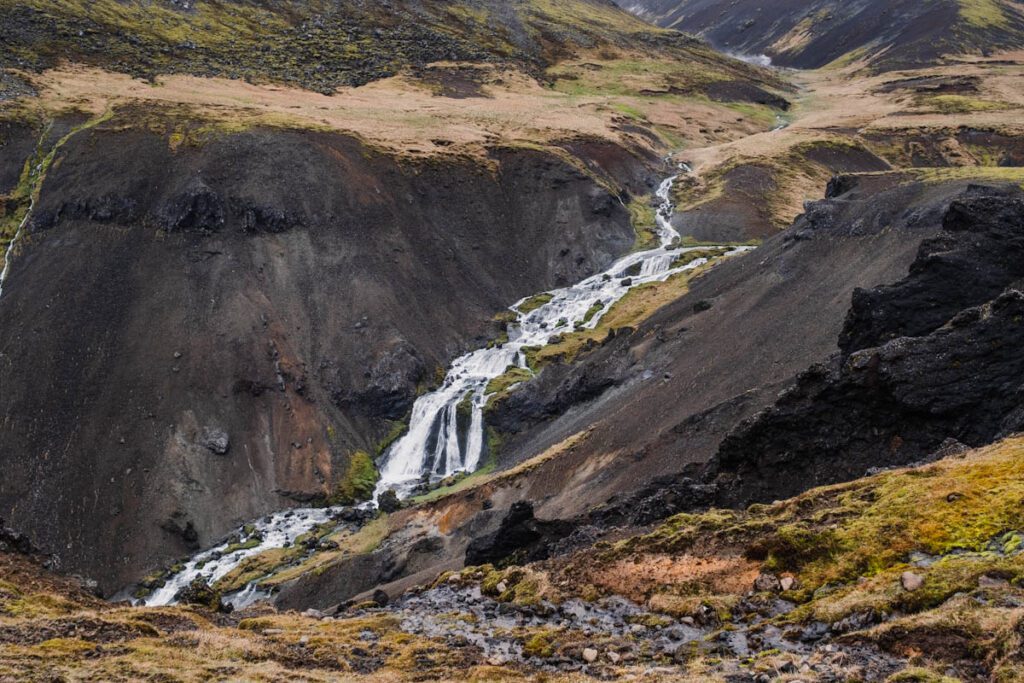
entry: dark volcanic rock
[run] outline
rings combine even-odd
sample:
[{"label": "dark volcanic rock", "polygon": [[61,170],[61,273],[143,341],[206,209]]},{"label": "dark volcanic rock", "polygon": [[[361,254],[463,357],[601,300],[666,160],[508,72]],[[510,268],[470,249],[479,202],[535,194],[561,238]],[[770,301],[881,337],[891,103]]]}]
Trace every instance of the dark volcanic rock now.
[{"label": "dark volcanic rock", "polygon": [[543,521],[535,518],[533,505],[527,501],[520,501],[513,504],[502,521],[498,530],[490,534],[473,539],[466,550],[466,565],[474,565],[490,563],[497,564],[512,562],[523,563],[545,559],[549,553],[547,545],[568,535],[574,530],[575,524],[563,521]]},{"label": "dark volcanic rock", "polygon": [[840,339],[840,348],[846,354],[904,336],[921,336],[952,320],[959,311],[993,299],[1011,282],[1024,276],[1024,200],[1009,198],[979,187],[951,204],[943,220],[944,233],[922,243],[909,277],[893,285],[855,291],[850,312]]},{"label": "dark volcanic rock", "polygon": [[690,511],[710,505],[714,502],[717,488],[714,484],[702,484],[686,477],[665,476],[657,478],[634,492],[616,496],[587,515],[587,520],[606,526],[616,525],[643,526],[684,511]]},{"label": "dark volcanic rock", "polygon": [[397,494],[392,488],[381,493],[377,500],[378,507],[382,512],[389,513],[395,512],[401,509],[402,504]]},{"label": "dark volcanic rock", "polygon": [[13,552],[25,555],[37,553],[38,549],[34,546],[29,537],[7,526],[3,518],[0,518],[0,551],[7,552]]},{"label": "dark volcanic rock", "polygon": [[842,336],[843,352],[803,372],[775,404],[739,426],[721,444],[713,470],[722,489],[719,501],[732,504],[786,497],[812,486],[861,476],[868,468],[919,461],[951,440],[978,447],[1024,427],[1024,304],[1020,278],[1024,271],[1024,203],[1019,194],[973,191],[951,204],[944,221],[945,232],[925,242],[907,277],[896,284],[857,292]]},{"label": "dark volcanic rock", "polygon": [[194,178],[182,192],[172,197],[159,211],[159,225],[169,232],[183,231],[216,232],[225,226],[225,201],[199,178]]},{"label": "dark volcanic rock", "polygon": [[223,429],[216,427],[208,427],[204,428],[200,436],[200,444],[210,451],[218,455],[224,455],[228,453],[230,446],[229,434]]},{"label": "dark volcanic rock", "polygon": [[[332,398],[336,405],[343,410],[357,412],[368,416],[394,420],[399,420],[405,417],[411,408],[416,396],[417,386],[425,377],[426,366],[413,347],[405,342],[399,342],[374,351],[376,355],[365,363],[368,367],[364,374],[365,386],[361,389],[339,389],[333,393]],[[367,324],[360,320],[357,329],[363,329]]]}]

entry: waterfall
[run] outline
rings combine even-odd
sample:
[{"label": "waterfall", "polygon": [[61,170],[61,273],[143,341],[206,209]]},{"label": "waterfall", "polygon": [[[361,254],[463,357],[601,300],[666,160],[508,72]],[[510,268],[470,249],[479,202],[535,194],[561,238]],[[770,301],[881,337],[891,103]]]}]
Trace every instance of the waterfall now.
[{"label": "waterfall", "polygon": [[[651,282],[664,281],[674,274],[699,267],[707,262],[703,257],[688,261],[684,254],[697,248],[678,248],[679,235],[670,223],[674,209],[670,194],[677,175],[662,181],[656,193],[660,203],[656,212],[659,247],[624,256],[605,270],[574,285],[544,293],[550,300],[536,308],[524,306],[535,297],[524,298],[510,308],[517,318],[509,324],[509,341],[497,347],[477,350],[454,360],[441,387],[420,397],[414,404],[407,433],[387,450],[380,467],[381,477],[373,497],[393,488],[400,497],[407,497],[427,477],[434,481],[462,472],[472,472],[479,464],[485,444],[483,410],[489,397],[487,388],[490,381],[504,374],[510,366],[526,368],[524,348],[546,346],[553,337],[582,329],[594,329],[605,313],[632,288]],[[467,396],[471,396],[469,425],[459,424],[458,406]],[[469,430],[464,449],[460,441],[460,427]],[[688,171],[686,164],[680,164],[680,170]]]}]

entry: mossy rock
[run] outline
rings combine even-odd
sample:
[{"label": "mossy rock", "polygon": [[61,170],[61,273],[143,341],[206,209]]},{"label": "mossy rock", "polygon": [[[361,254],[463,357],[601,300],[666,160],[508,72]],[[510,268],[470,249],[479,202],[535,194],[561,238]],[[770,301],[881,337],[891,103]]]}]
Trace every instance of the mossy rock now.
[{"label": "mossy rock", "polygon": [[370,455],[364,451],[356,451],[350,458],[349,466],[344,477],[338,484],[334,494],[330,497],[329,502],[335,505],[352,505],[370,498],[374,491],[379,480],[379,473]]}]

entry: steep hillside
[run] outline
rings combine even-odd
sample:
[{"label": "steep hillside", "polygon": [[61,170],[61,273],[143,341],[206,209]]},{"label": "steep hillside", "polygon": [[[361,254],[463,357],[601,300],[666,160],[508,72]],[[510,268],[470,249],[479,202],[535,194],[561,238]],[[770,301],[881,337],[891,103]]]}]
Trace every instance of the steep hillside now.
[{"label": "steep hillside", "polygon": [[[386,581],[397,593],[463,561],[542,557],[595,541],[616,525],[641,525],[694,506],[772,501],[808,485],[856,478],[872,467],[912,462],[952,440],[973,445],[986,444],[1010,431],[1020,404],[1013,382],[999,379],[1016,376],[1014,284],[1020,276],[1009,263],[978,280],[979,266],[993,258],[986,250],[1019,241],[1023,176],[1010,186],[968,190],[968,181],[932,183],[874,175],[813,208],[786,234],[771,239],[750,255],[733,258],[696,277],[668,281],[669,302],[581,343],[562,346],[562,354],[545,358],[536,378],[519,385],[489,408],[486,419],[504,441],[497,463],[506,471],[482,472],[411,503],[353,539],[344,530],[332,536],[343,548],[300,560],[267,557],[262,569],[280,576],[268,579],[282,606],[325,608]],[[913,332],[922,338],[883,345],[853,333],[872,326],[854,313],[883,292],[896,308],[924,300],[950,300],[933,319],[959,319],[953,331],[924,321]],[[1002,341],[1004,353],[957,352],[975,337]],[[836,357],[839,342],[856,338],[856,354]],[[900,283],[876,295],[866,293],[882,283]],[[901,362],[898,350],[923,349]],[[942,386],[957,387],[944,400]],[[959,298],[944,293],[946,287],[964,294]],[[977,321],[968,313],[981,304]]]},{"label": "steep hillside", "polygon": [[1007,0],[855,0],[851,2],[835,0],[782,0],[769,5],[755,0],[631,0],[624,6],[658,24],[701,36],[723,50],[750,55],[766,55],[775,65],[800,68],[816,68],[839,62],[864,61],[871,70],[888,71],[938,63],[965,55],[986,55],[1003,50],[1019,49],[1024,43],[1024,13],[1018,3]]},{"label": "steep hillside", "polygon": [[276,1],[214,0],[100,1],[32,0],[28,2],[0,2],[0,68],[43,70],[65,60],[93,65],[149,79],[158,74],[173,73],[288,82],[327,93],[342,85],[359,85],[395,74],[402,69],[440,61],[493,62],[516,65],[538,74],[555,61],[578,50],[600,46],[671,49],[693,45],[674,32],[659,31],[625,14],[607,0],[538,0],[447,2],[363,2],[350,0]]}]

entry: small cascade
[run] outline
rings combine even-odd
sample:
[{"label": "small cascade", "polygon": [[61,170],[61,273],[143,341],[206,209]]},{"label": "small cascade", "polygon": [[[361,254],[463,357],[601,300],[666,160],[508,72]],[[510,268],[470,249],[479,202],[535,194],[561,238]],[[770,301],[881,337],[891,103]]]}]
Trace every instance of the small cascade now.
[{"label": "small cascade", "polygon": [[14,251],[30,219],[34,205],[34,200],[30,199],[29,206],[13,237],[8,244],[5,252],[3,269],[0,272],[0,297],[2,297],[3,290],[3,286],[9,274]]},{"label": "small cascade", "polygon": [[[290,510],[272,515],[247,525],[240,529],[221,545],[196,555],[189,560],[180,571],[166,579],[165,583],[144,599],[146,606],[159,606],[173,603],[179,591],[189,585],[197,578],[201,578],[211,585],[227,575],[245,560],[268,550],[291,546],[304,534],[331,520],[338,510],[330,508],[310,508]],[[257,584],[252,584],[235,596],[228,596],[225,601],[233,604],[236,598],[241,600],[244,591]]]}]

